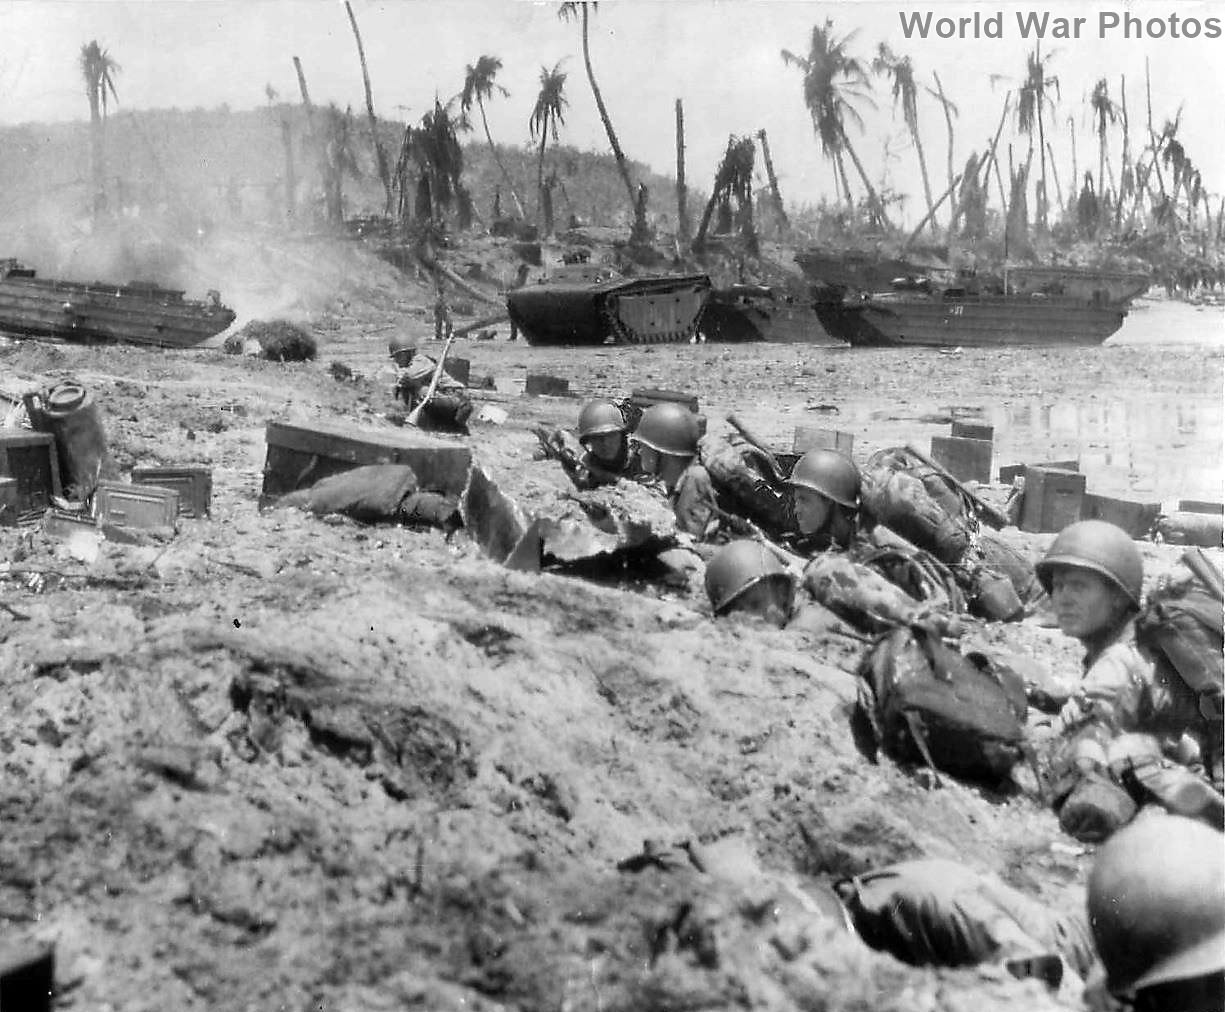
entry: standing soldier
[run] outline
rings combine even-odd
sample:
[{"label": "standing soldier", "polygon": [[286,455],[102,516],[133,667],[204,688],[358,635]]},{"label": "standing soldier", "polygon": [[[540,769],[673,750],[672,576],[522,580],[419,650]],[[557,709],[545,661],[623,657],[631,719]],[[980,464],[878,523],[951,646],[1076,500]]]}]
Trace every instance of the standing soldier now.
[{"label": "standing soldier", "polygon": [[438,341],[450,338],[453,330],[453,323],[449,305],[447,301],[441,277],[436,275],[435,280],[436,296],[434,306],[434,339]]}]

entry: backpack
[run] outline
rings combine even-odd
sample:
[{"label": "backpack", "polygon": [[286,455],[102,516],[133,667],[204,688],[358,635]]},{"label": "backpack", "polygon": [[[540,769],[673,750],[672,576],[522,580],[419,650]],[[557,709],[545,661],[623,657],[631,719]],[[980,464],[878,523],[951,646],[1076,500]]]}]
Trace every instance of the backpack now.
[{"label": "backpack", "polygon": [[918,624],[893,630],[881,636],[859,666],[861,682],[858,705],[878,746],[895,760],[924,762],[932,769],[979,781],[1003,781],[1020,758],[1032,759],[1023,739],[1026,705],[1024,685],[1014,673],[979,654],[964,656],[944,644],[936,634]]},{"label": "backpack", "polygon": [[1137,642],[1156,657],[1166,662],[1198,697],[1200,711],[1206,720],[1219,722],[1225,712],[1225,637],[1222,602],[1203,588],[1198,581],[1171,583],[1153,590],[1136,622]]},{"label": "backpack", "polygon": [[874,519],[950,566],[960,562],[973,543],[978,529],[977,522],[965,496],[949,478],[925,464],[904,448],[888,448],[873,454],[862,468],[861,503]]},{"label": "backpack", "polygon": [[967,603],[954,575],[946,566],[924,551],[896,545],[876,548],[859,558],[859,562],[875,570],[916,600],[925,603],[930,607],[942,608],[956,614],[965,614]]},{"label": "backpack", "polygon": [[737,437],[709,434],[700,439],[697,458],[709,473],[721,500],[720,504],[730,512],[750,519],[773,537],[796,530],[790,494],[771,470],[771,463],[766,460],[764,452]]}]

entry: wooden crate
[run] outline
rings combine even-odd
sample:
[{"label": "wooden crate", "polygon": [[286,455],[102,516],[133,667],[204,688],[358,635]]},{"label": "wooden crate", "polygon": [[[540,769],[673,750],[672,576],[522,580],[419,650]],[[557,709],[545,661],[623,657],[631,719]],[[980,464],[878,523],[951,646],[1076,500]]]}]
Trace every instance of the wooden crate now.
[{"label": "wooden crate", "polygon": [[1021,464],[1003,466],[999,470],[999,483],[1011,485],[1014,480],[1023,474],[1027,466],[1032,466],[1056,470],[1079,472],[1079,459],[1060,461],[1044,462],[1033,465]]},{"label": "wooden crate", "polygon": [[1023,531],[1038,533],[1058,532],[1068,525],[1080,519],[1086,480],[1084,474],[1045,467],[1027,466],[1023,475],[1025,483],[1024,496],[1019,527]]},{"label": "wooden crate", "polygon": [[211,469],[206,467],[143,467],[132,469],[132,484],[172,489],[179,494],[179,515],[194,518],[201,518],[209,514],[211,505],[212,475]]},{"label": "wooden crate", "polygon": [[933,436],[931,440],[931,458],[961,482],[973,481],[981,483],[990,483],[993,443],[987,440],[954,436]]},{"label": "wooden crate", "polygon": [[851,458],[854,442],[853,434],[827,428],[811,426],[797,426],[794,431],[792,452],[802,454],[815,449],[833,449]]},{"label": "wooden crate", "polygon": [[262,503],[289,492],[308,487],[319,479],[363,465],[384,463],[405,464],[412,467],[422,488],[458,496],[466,487],[472,452],[463,444],[445,441],[415,429],[370,431],[349,426],[321,423],[306,425],[270,421],[266,428],[266,458],[263,474]]},{"label": "wooden crate", "polygon": [[174,529],[179,509],[179,496],[176,490],[154,486],[142,486],[109,481],[100,482],[95,490],[94,509],[98,525],[104,528],[110,527],[145,530]]},{"label": "wooden crate", "polygon": [[528,396],[551,396],[564,397],[569,396],[569,379],[543,374],[530,373],[526,375],[524,392]]},{"label": "wooden crate", "polygon": [[1225,515],[1225,503],[1196,500],[1179,500],[1178,505],[1178,511],[1183,512]]},{"label": "wooden crate", "polygon": [[994,434],[994,427],[982,424],[953,421],[951,425],[950,436],[993,442]]},{"label": "wooden crate", "polygon": [[57,453],[54,436],[48,433],[26,431],[0,432],[0,475],[15,479],[17,486],[16,498],[19,513],[43,510],[51,506],[51,498],[62,496]]},{"label": "wooden crate", "polygon": [[1125,531],[1134,539],[1140,539],[1146,536],[1153,527],[1161,511],[1161,503],[1141,503],[1088,493],[1082,499],[1081,518],[1102,520],[1114,524]]}]

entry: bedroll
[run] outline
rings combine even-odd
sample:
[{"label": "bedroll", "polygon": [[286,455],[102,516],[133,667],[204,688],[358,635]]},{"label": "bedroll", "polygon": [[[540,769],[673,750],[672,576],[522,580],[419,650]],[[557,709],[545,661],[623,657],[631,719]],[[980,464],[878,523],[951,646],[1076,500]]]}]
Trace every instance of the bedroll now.
[{"label": "bedroll", "polygon": [[919,547],[930,552],[941,562],[952,565],[960,562],[974,542],[977,523],[962,494],[947,477],[924,463],[904,448],[888,448],[873,454],[862,469],[861,501],[865,509],[878,521]]}]

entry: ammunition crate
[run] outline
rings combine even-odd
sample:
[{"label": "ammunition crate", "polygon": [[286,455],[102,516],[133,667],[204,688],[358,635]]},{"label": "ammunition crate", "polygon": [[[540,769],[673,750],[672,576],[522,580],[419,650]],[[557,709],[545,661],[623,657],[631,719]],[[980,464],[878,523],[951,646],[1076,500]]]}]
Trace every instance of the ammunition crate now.
[{"label": "ammunition crate", "polygon": [[833,449],[851,458],[854,442],[854,438],[852,434],[836,430],[809,426],[796,426],[794,433],[792,450],[799,455],[815,449]]},{"label": "ammunition crate", "polygon": [[24,513],[34,510],[44,510],[51,505],[51,498],[61,496],[61,491],[58,458],[54,437],[48,433],[20,431],[0,434],[0,476],[13,478],[16,482],[17,512]]},{"label": "ammunition crate", "polygon": [[30,942],[25,944],[7,942],[0,946],[0,1007],[27,1012],[50,1012],[55,986],[55,948],[52,944]]},{"label": "ammunition crate", "polygon": [[627,429],[632,432],[636,429],[643,413],[648,407],[662,403],[678,403],[697,415],[700,436],[705,436],[707,429],[707,418],[699,413],[698,398],[681,392],[654,388],[636,388],[631,393],[630,397],[618,403],[624,416]]},{"label": "ammunition crate", "polygon": [[1180,500],[1178,503],[1178,511],[1184,512],[1221,515],[1225,513],[1225,504],[1218,502],[1214,502],[1195,500]]},{"label": "ammunition crate", "polygon": [[983,483],[990,483],[993,443],[986,440],[956,436],[932,436],[931,441],[931,457],[960,482],[972,481]]},{"label": "ammunition crate", "polygon": [[1087,493],[1082,500],[1081,518],[1107,521],[1123,529],[1134,539],[1142,539],[1151,531],[1161,511],[1160,503],[1140,503]]},{"label": "ammunition crate", "polygon": [[98,531],[98,524],[91,514],[74,512],[55,508],[51,508],[44,513],[42,521],[42,530],[49,535],[67,537],[78,531]]},{"label": "ammunition crate", "polygon": [[1081,518],[1086,479],[1083,474],[1050,468],[1027,466],[1023,474],[1025,484],[1019,529],[1033,533],[1046,533],[1057,532]]},{"label": "ammunition crate", "polygon": [[97,524],[104,528],[109,527],[146,530],[163,529],[173,530],[179,510],[179,496],[176,490],[154,486],[135,485],[109,481],[99,482],[95,493],[94,508]]},{"label": "ammunition crate", "polygon": [[263,475],[261,506],[286,493],[308,487],[321,479],[362,465],[379,464],[404,464],[413,468],[422,489],[453,495],[461,494],[467,482],[472,459],[470,449],[463,444],[445,441],[416,430],[369,431],[347,426],[316,423],[309,426],[270,421],[266,427],[266,457]]},{"label": "ammunition crate", "polygon": [[543,374],[528,373],[525,379],[524,393],[529,396],[545,396],[566,397],[570,396],[569,379]]},{"label": "ammunition crate", "polygon": [[951,424],[950,436],[955,437],[982,440],[993,442],[994,434],[994,426],[954,421]]},{"label": "ammunition crate", "polygon": [[1073,460],[1046,462],[1033,465],[1021,464],[1004,466],[999,469],[999,480],[1001,484],[1011,485],[1016,478],[1022,475],[1028,465],[1045,469],[1075,472],[1079,472],[1080,460]]},{"label": "ammunition crate", "polygon": [[132,469],[132,484],[172,489],[179,494],[179,515],[194,518],[201,518],[210,514],[212,483],[211,469],[204,467],[142,467]]},{"label": "ammunition crate", "polygon": [[471,370],[471,364],[470,360],[453,356],[448,356],[443,365],[444,372],[465,386],[470,386]]}]

